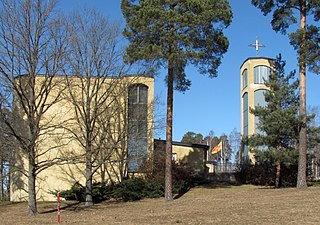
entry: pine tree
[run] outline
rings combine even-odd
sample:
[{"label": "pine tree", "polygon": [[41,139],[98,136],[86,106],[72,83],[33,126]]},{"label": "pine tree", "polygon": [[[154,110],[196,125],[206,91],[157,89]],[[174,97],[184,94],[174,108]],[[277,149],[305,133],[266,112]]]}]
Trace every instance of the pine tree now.
[{"label": "pine tree", "polygon": [[223,29],[231,23],[232,15],[231,9],[228,0],[122,0],[121,8],[126,20],[127,25],[123,33],[130,43],[126,50],[126,61],[131,62],[140,61],[149,62],[154,62],[155,65],[162,66],[167,68],[167,105],[166,140],[166,157],[165,200],[172,200],[172,182],[171,171],[172,149],[172,124],[173,102],[173,95],[174,83],[176,90],[185,91],[190,87],[191,81],[186,78],[185,69],[188,63],[195,65],[199,68],[200,73],[207,74],[211,77],[217,77],[217,69],[221,62],[221,58],[228,48],[228,40],[223,33]]},{"label": "pine tree", "polygon": [[300,119],[298,115],[299,103],[298,89],[299,85],[298,80],[291,82],[291,81],[295,76],[295,72],[291,72],[288,76],[285,76],[285,63],[282,59],[280,54],[274,62],[274,69],[269,78],[265,83],[270,90],[265,93],[266,106],[258,106],[250,110],[259,120],[257,127],[258,133],[248,138],[249,145],[257,149],[266,147],[272,151],[278,151],[277,158],[276,188],[280,186],[281,159],[286,152],[295,148],[298,138],[299,121]]},{"label": "pine tree", "polygon": [[181,140],[182,143],[198,144],[202,144],[204,140],[203,137],[204,136],[200,133],[197,134],[197,133],[190,131],[188,131],[188,132],[184,134]]},{"label": "pine tree", "polygon": [[[318,74],[320,70],[320,27],[311,24],[307,25],[307,16],[308,15],[313,15],[313,19],[315,22],[320,20],[320,0],[292,0],[288,1],[280,0],[252,0],[252,4],[257,7],[260,8],[264,15],[266,15],[273,12],[273,20],[271,21],[272,27],[275,31],[285,34],[290,26],[298,22],[298,14],[294,11],[297,10],[299,14],[300,26],[295,32],[289,34],[290,44],[294,46],[298,53],[299,68],[300,74],[300,113],[302,118],[299,135],[299,164],[298,171],[297,188],[303,188],[307,187],[306,178],[306,169],[307,159],[306,155],[307,151],[307,124],[306,101],[306,68],[308,65],[310,70]],[[311,16],[308,18],[312,19]]]}]

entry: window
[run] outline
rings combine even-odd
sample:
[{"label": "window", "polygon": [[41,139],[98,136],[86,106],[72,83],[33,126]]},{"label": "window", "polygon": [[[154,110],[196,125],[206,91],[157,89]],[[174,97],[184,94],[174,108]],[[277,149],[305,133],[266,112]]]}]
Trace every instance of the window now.
[{"label": "window", "polygon": [[269,78],[270,72],[271,74],[271,69],[269,67],[265,66],[258,66],[254,68],[254,83],[257,84],[264,84],[266,80],[270,79]]},{"label": "window", "polygon": [[266,100],[265,99],[265,92],[268,90],[264,90],[260,89],[261,90],[256,90],[254,93],[254,104],[255,108],[257,106],[265,107],[267,104]]},{"label": "window", "polygon": [[[266,90],[258,90],[254,92],[254,105],[255,107],[259,106],[264,107],[267,105],[267,101],[266,103],[265,98],[264,93],[265,95]],[[255,133],[258,134],[262,134],[262,132],[256,127],[258,127],[259,119],[256,115],[255,118]]]},{"label": "window", "polygon": [[133,105],[134,104],[147,104],[148,87],[144,85],[140,84],[138,85],[131,85],[129,88],[129,106]]},{"label": "window", "polygon": [[148,119],[147,115],[148,109],[148,87],[142,84],[136,85],[130,85],[128,92],[128,172],[138,172],[141,165],[147,158],[148,144],[148,130]]},{"label": "window", "polygon": [[[243,136],[246,137],[248,136],[248,112],[249,114],[248,105],[248,93],[245,93],[243,96]],[[248,146],[246,145],[244,145],[244,160],[246,161],[248,158]]]},{"label": "window", "polygon": [[242,88],[245,89],[243,88],[247,87],[248,83],[248,73],[247,69],[245,69],[242,74]]},{"label": "window", "polygon": [[244,131],[243,131],[245,136],[249,135],[248,134],[248,93],[245,93],[243,96],[243,119]]}]

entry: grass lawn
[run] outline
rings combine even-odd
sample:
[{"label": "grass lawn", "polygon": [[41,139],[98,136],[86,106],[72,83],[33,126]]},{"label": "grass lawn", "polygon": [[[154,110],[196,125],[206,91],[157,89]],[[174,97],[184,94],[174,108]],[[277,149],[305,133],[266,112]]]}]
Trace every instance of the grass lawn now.
[{"label": "grass lawn", "polygon": [[[226,186],[222,187],[206,186],[194,188],[180,198],[170,202],[165,202],[164,198],[158,199],[147,199],[136,202],[117,202],[109,201],[101,203],[89,208],[85,208],[82,203],[64,208],[61,212],[61,224],[88,225],[125,224],[190,224],[194,225],[201,224],[237,224],[235,225],[248,224],[320,224],[320,187],[310,187],[304,190],[298,190],[293,188],[277,189],[247,185],[241,186]],[[35,216],[26,216],[26,203],[4,204],[0,205],[0,225],[42,225],[57,224],[57,219],[56,204],[40,202],[38,205],[39,214]],[[70,202],[63,202],[62,207],[72,203]]]}]

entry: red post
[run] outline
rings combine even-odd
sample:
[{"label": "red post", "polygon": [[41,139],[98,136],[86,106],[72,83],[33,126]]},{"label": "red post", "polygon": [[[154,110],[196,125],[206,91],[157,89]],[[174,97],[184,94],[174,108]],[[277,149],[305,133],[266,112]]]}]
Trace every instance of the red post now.
[{"label": "red post", "polygon": [[61,222],[60,206],[60,192],[58,192],[57,199],[58,202],[57,203],[58,219],[58,224],[62,223]]}]

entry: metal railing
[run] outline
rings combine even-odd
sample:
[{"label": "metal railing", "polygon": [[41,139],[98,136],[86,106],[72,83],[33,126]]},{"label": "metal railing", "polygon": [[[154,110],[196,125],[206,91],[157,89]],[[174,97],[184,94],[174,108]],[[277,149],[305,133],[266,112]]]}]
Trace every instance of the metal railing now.
[{"label": "metal railing", "polygon": [[207,166],[209,169],[209,173],[233,173],[237,171],[237,165],[236,163],[232,163],[226,162],[227,163],[213,161],[211,162],[207,162]]}]

